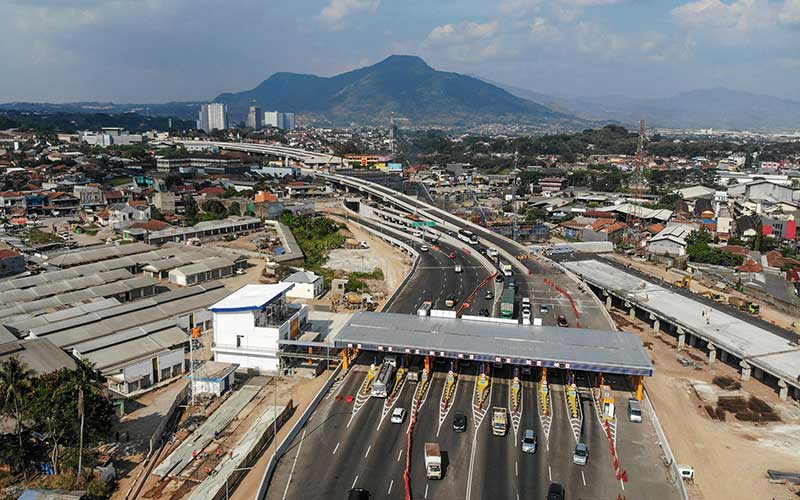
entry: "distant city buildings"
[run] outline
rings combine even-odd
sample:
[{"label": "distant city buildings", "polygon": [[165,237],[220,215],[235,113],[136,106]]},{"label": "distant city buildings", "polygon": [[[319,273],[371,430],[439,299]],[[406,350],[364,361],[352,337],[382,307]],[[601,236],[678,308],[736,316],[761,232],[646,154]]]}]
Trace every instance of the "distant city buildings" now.
[{"label": "distant city buildings", "polygon": [[293,130],[296,128],[295,119],[295,113],[272,111],[266,111],[263,115],[263,126],[270,126],[284,130]]},{"label": "distant city buildings", "polygon": [[80,141],[94,146],[105,147],[113,145],[123,145],[138,144],[143,142],[143,138],[141,134],[131,134],[123,128],[117,127],[103,127],[100,133],[87,131],[79,133]]},{"label": "distant city buildings", "polygon": [[254,106],[250,106],[247,117],[246,122],[246,127],[257,130],[261,129],[263,125],[263,113],[260,107]]},{"label": "distant city buildings", "polygon": [[206,132],[210,132],[214,130],[224,130],[228,128],[228,124],[227,105],[220,103],[209,103],[201,105],[198,118],[197,125],[198,130],[202,130]]}]

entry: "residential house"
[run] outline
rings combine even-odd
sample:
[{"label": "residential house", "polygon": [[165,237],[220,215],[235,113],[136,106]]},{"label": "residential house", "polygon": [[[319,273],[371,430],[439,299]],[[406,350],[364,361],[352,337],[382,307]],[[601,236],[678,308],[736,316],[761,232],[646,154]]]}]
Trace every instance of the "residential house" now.
[{"label": "residential house", "polygon": [[21,273],[25,271],[25,258],[20,254],[10,249],[0,249],[0,278],[10,276]]},{"label": "residential house", "polygon": [[287,292],[287,298],[313,299],[321,296],[324,291],[324,278],[321,276],[309,271],[299,271],[292,274],[280,281],[282,283],[290,283],[295,285]]},{"label": "residential house", "polygon": [[148,221],[150,218],[150,210],[149,206],[132,206],[129,204],[116,204],[108,207],[108,217],[107,224],[115,230],[122,230],[128,228],[132,223]]},{"label": "residential house", "polygon": [[686,239],[692,232],[696,230],[696,226],[689,224],[669,223],[664,229],[650,239],[646,244],[648,256],[654,260],[665,261],[685,256],[688,245]]}]

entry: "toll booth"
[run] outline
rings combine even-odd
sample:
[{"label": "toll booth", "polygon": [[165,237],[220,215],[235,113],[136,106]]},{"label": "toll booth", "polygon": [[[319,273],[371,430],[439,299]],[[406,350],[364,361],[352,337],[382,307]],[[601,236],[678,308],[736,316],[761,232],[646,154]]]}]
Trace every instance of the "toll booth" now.
[{"label": "toll booth", "polygon": [[611,392],[610,386],[606,385],[600,385],[602,407],[603,415],[605,419],[611,419],[615,418],[615,400]]}]

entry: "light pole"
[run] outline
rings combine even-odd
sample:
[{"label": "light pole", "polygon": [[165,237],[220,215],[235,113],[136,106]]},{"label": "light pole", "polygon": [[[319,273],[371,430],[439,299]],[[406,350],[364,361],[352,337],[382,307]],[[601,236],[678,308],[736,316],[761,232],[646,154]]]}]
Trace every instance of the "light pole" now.
[{"label": "light pole", "polygon": [[[229,500],[229,485],[228,480],[229,476],[226,476],[225,483],[225,489],[226,497],[225,495],[226,500]],[[252,469],[255,467],[247,467],[243,468],[236,468],[231,471],[231,473],[241,471],[247,471]]]}]

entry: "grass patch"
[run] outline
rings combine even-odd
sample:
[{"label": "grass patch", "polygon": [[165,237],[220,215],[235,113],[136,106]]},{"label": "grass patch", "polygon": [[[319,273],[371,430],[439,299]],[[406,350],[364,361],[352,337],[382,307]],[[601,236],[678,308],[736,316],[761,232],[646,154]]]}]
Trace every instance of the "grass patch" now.
[{"label": "grass patch", "polygon": [[55,234],[47,232],[42,231],[36,228],[34,228],[29,231],[27,238],[28,242],[34,245],[43,245],[55,243],[63,243],[63,241],[60,237]]}]

